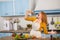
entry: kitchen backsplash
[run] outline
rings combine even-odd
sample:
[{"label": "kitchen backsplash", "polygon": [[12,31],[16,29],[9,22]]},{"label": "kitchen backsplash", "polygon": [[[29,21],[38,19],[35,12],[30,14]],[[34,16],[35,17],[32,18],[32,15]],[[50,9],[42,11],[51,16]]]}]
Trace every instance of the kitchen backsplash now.
[{"label": "kitchen backsplash", "polygon": [[[22,17],[17,16],[17,17],[0,17],[0,30],[3,30],[4,29],[4,26],[7,26],[4,24],[4,21],[8,20],[8,19],[11,20],[13,23],[14,21],[19,22],[18,25],[20,25],[21,27],[26,28],[27,27],[27,24],[32,24],[32,22],[31,21],[26,21],[22,15]],[[56,29],[56,28],[59,28],[58,25],[60,26],[60,15],[49,15],[47,16],[48,25],[49,29]],[[18,21],[14,20],[17,19]],[[59,24],[57,25],[57,24]],[[11,20],[12,19],[12,20]],[[18,19],[19,19],[19,20]],[[11,26],[11,25],[10,26]],[[57,26],[57,27],[56,27]],[[16,30],[17,30],[17,29]]]}]

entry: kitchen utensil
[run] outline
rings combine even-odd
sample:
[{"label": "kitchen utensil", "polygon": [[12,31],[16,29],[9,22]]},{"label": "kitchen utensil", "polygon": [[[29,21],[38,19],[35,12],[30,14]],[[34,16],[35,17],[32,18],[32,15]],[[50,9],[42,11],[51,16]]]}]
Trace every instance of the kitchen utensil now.
[{"label": "kitchen utensil", "polygon": [[55,24],[54,23],[53,16],[52,18],[51,25]]},{"label": "kitchen utensil", "polygon": [[60,25],[59,18],[57,16],[57,21],[55,23],[55,27],[58,29],[60,29]]}]

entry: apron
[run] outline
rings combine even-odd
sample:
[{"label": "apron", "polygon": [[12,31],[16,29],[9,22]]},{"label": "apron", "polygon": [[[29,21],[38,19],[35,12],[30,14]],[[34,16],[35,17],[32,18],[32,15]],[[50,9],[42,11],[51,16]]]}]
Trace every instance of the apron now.
[{"label": "apron", "polygon": [[36,36],[37,38],[41,37],[41,33],[42,32],[38,31],[40,27],[40,23],[36,22],[33,22],[31,31],[30,32],[31,37],[32,36]]}]

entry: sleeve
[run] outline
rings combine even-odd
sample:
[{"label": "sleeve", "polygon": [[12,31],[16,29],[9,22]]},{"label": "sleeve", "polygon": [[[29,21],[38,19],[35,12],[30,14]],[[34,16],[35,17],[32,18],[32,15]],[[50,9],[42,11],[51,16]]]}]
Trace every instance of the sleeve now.
[{"label": "sleeve", "polygon": [[42,29],[44,29],[44,33],[47,34],[48,34],[48,32],[46,26]]},{"label": "sleeve", "polygon": [[40,31],[43,30],[45,34],[48,34],[48,31],[45,23],[41,23],[43,24],[40,24]]},{"label": "sleeve", "polygon": [[32,21],[36,20],[36,17],[34,16],[30,17],[28,17],[24,19],[28,21]]},{"label": "sleeve", "polygon": [[48,34],[48,30],[47,29],[46,24],[43,24],[43,30],[45,34]]}]

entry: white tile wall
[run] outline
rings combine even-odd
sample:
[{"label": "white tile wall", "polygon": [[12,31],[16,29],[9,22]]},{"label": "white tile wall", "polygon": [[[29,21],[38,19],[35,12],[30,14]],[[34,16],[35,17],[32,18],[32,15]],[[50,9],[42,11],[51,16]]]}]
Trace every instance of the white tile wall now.
[{"label": "white tile wall", "polygon": [[4,28],[4,20],[6,20],[2,17],[0,17],[0,30],[3,30]]},{"label": "white tile wall", "polygon": [[[25,17],[11,17],[14,21],[15,18],[19,18],[20,22],[19,25],[20,25],[24,28],[28,27],[27,26],[27,24],[31,24],[33,22],[29,21],[27,21],[23,18]],[[49,24],[52,29],[52,26],[50,25],[52,17],[53,17],[54,22],[58,21],[57,20],[57,17],[58,16],[58,18],[60,23],[60,14],[59,16],[57,14],[57,16],[52,16],[54,15],[50,16],[48,14],[47,19]],[[2,30],[4,25],[4,23],[3,23],[6,17],[0,17],[0,30]]]}]

